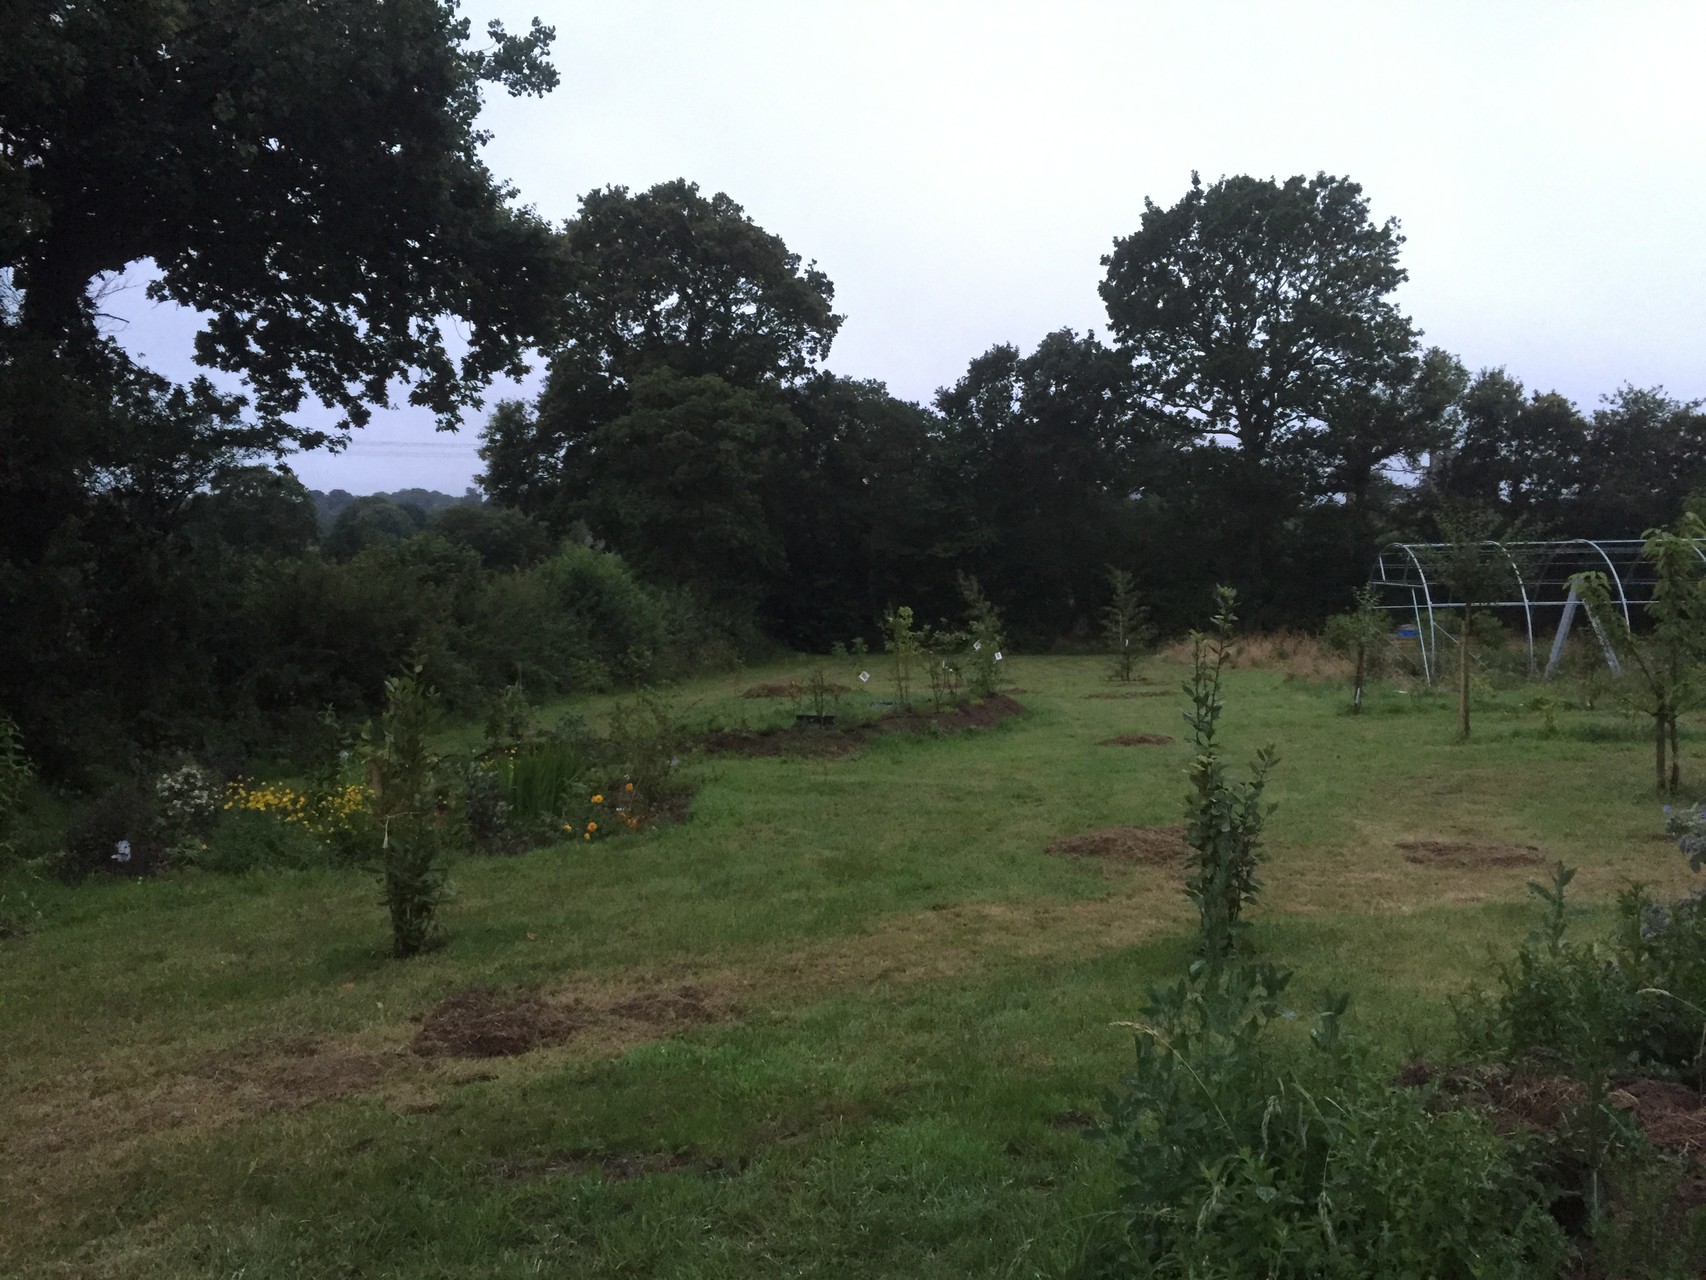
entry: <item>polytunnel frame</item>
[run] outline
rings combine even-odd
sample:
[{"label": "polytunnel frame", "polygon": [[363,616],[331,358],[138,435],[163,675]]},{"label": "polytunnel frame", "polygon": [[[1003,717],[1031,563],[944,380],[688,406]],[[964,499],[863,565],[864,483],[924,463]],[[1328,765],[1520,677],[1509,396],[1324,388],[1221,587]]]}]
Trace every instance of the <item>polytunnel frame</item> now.
[{"label": "polytunnel frame", "polygon": [[[1614,592],[1614,601],[1627,625],[1634,626],[1637,610],[1651,604],[1653,582],[1640,539],[1568,539],[1540,542],[1483,541],[1478,545],[1503,557],[1509,567],[1517,598],[1473,602],[1478,607],[1522,610],[1525,633],[1529,676],[1536,676],[1535,611],[1557,609],[1561,613],[1545,675],[1555,672],[1580,600],[1570,580],[1572,573],[1603,569]],[[1444,598],[1437,574],[1431,579],[1426,564],[1452,544],[1392,542],[1380,550],[1367,584],[1386,593],[1408,592],[1409,599],[1377,606],[1387,612],[1408,613],[1414,618],[1424,681],[1432,685],[1439,670],[1440,613],[1464,607],[1464,601]],[[1606,636],[1598,634],[1609,665],[1617,665]],[[1706,565],[1706,549],[1698,538],[1692,542],[1697,555]],[[1590,617],[1597,635],[1600,625]],[[1532,567],[1525,575],[1523,561]]]}]

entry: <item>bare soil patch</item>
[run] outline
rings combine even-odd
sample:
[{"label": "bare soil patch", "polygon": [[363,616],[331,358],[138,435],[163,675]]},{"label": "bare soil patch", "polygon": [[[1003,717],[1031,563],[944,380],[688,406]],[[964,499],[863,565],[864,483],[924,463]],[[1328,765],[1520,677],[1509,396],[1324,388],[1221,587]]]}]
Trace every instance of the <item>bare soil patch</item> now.
[{"label": "bare soil patch", "polygon": [[1698,1159],[1706,1150],[1706,1097],[1682,1083],[1648,1078],[1631,1080],[1611,1092],[1609,1100],[1613,1106],[1631,1113],[1649,1140],[1659,1148]]},{"label": "bare soil patch", "polygon": [[1416,865],[1465,868],[1521,866],[1539,864],[1543,859],[1542,849],[1532,845],[1486,844],[1436,840],[1399,841],[1398,847],[1406,861]]},{"label": "bare soil patch", "polygon": [[646,992],[610,1005],[609,1012],[612,1016],[657,1027],[674,1027],[698,1025],[717,1021],[724,1015],[715,1007],[714,998],[702,989],[691,986],[683,986],[674,991]]},{"label": "bare soil patch", "polygon": [[1112,863],[1157,866],[1176,866],[1187,853],[1183,825],[1153,826],[1127,825],[1086,831],[1057,840],[1049,845],[1047,852],[1057,857],[1090,858]]},{"label": "bare soil patch", "polygon": [[1068,1111],[1051,1118],[1050,1127],[1056,1131],[1082,1133],[1095,1128],[1097,1123],[1095,1117],[1084,1111]]},{"label": "bare soil patch", "polygon": [[[806,682],[802,680],[780,682],[765,682],[753,685],[743,692],[741,697],[745,699],[769,699],[796,698],[804,696],[808,691]],[[851,691],[849,686],[831,683],[824,686],[824,690],[827,695],[833,697],[843,696]]]},{"label": "bare soil patch", "polygon": [[846,726],[799,725],[762,730],[732,729],[711,731],[700,740],[701,748],[714,754],[732,754],[757,758],[790,756],[833,760],[849,756],[880,733],[950,733],[990,727],[1012,716],[1026,714],[1026,709],[1009,695],[999,694],[992,698],[939,712],[891,712],[874,721]]},{"label": "bare soil patch", "polygon": [[315,1035],[285,1039],[261,1039],[233,1050],[206,1055],[191,1065],[191,1074],[214,1083],[245,1111],[294,1110],[371,1091],[381,1080],[390,1066],[383,1055],[361,1052],[327,1042]]},{"label": "bare soil patch", "polygon": [[547,1004],[536,995],[504,995],[490,988],[475,988],[447,996],[425,1016],[411,1046],[416,1054],[425,1057],[488,1058],[515,1056],[568,1039],[585,1021],[579,1010]]},{"label": "bare soil patch", "polygon": [[1102,740],[1097,744],[1104,746],[1126,746],[1163,745],[1172,743],[1174,739],[1170,735],[1143,733],[1145,734],[1125,734]]}]

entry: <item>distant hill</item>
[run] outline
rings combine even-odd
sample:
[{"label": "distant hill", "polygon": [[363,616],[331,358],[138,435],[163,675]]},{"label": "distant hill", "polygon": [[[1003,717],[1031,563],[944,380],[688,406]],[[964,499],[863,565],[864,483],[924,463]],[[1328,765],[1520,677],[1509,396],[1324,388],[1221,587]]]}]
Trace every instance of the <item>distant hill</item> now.
[{"label": "distant hill", "polygon": [[370,496],[384,499],[399,506],[414,507],[428,514],[442,507],[460,504],[483,505],[484,499],[477,489],[470,487],[459,497],[420,488],[408,488],[392,492],[383,492],[370,495],[356,495],[340,488],[327,492],[312,489],[308,490],[322,532],[328,531],[344,509],[359,498]]}]

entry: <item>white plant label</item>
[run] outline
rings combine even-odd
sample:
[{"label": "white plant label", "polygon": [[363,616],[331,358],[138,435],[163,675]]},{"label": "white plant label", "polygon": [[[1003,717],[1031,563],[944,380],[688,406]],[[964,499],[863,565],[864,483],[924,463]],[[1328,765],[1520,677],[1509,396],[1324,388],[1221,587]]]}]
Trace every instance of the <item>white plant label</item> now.
[{"label": "white plant label", "polygon": [[863,683],[867,683],[870,679],[870,675],[868,671],[862,671],[857,678]]},{"label": "white plant label", "polygon": [[994,655],[994,661],[999,662],[1003,660],[1003,654],[998,650]]},{"label": "white plant label", "polygon": [[974,641],[973,647],[974,651],[980,651],[981,647],[981,641]]}]

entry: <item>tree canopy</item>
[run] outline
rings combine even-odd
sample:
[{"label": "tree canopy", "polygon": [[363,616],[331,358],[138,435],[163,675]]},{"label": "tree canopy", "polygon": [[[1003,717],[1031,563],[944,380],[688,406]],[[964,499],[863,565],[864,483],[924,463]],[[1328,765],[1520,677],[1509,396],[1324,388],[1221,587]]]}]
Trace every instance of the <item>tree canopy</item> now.
[{"label": "tree canopy", "polygon": [[1345,384],[1371,384],[1414,346],[1415,333],[1387,296],[1407,277],[1397,260],[1402,240],[1396,220],[1374,224],[1357,183],[1323,174],[1277,182],[1242,175],[1223,178],[1207,188],[1193,172],[1190,192],[1169,209],[1147,200],[1139,231],[1116,240],[1100,290],[1115,336],[1133,359],[1138,385],[1152,404],[1194,433],[1231,436],[1249,457],[1260,462],[1291,437],[1324,424]]},{"label": "tree canopy", "polygon": [[[523,36],[490,24],[487,44],[476,48],[453,0],[6,0],[0,60],[0,267],[9,268],[18,297],[13,320],[23,334],[64,348],[93,337],[92,282],[148,258],[159,270],[150,295],[210,313],[196,344],[199,362],[246,378],[262,416],[276,418],[299,407],[306,389],[359,426],[398,377],[414,382],[407,398],[451,423],[497,373],[519,373],[525,351],[550,339],[567,280],[554,233],[485,168],[476,121],[484,85],[498,84],[513,94],[546,92],[558,79],[546,56],[554,31],[537,23]],[[454,359],[439,328],[447,315],[461,320],[468,350]]]}]

